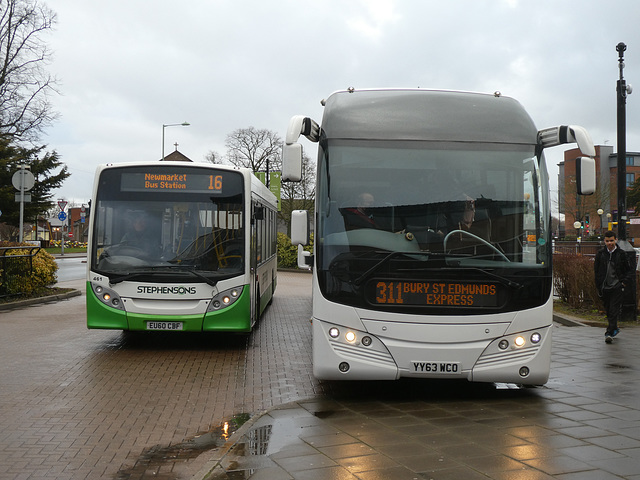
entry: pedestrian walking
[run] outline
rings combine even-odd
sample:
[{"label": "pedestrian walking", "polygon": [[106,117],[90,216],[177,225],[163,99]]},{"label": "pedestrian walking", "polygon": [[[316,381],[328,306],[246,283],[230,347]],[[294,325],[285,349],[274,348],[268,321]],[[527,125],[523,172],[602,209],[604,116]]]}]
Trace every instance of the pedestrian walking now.
[{"label": "pedestrian walking", "polygon": [[617,235],[610,230],[605,233],[605,246],[596,253],[594,265],[595,281],[599,296],[603,299],[608,324],[605,334],[605,342],[611,343],[620,330],[618,324],[621,315],[624,291],[625,287],[633,285],[633,271],[630,265],[626,254],[617,245]]}]

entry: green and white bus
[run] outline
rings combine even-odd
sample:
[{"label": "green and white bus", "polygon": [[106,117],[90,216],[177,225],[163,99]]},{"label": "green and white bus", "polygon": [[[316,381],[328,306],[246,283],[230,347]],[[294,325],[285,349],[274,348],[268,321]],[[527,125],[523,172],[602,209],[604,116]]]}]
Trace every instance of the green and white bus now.
[{"label": "green and white bus", "polygon": [[153,163],[145,162],[100,165],[96,171],[90,215],[86,294],[87,326],[91,329],[115,329],[130,331],[250,332],[273,297],[277,281],[276,221],[276,198],[250,170],[218,165],[165,161]]},{"label": "green and white bus", "polygon": [[[298,141],[300,134],[318,143],[314,244],[313,257],[299,247],[299,265],[313,267],[313,372],[317,378],[334,380],[397,379],[401,377],[466,379],[470,381],[544,384],[549,377],[552,327],[552,263],[549,185],[544,148],[575,141],[586,156],[596,154],[587,132],[578,126],[553,127],[539,131],[520,103],[503,95],[416,89],[347,90],[334,93],[325,100],[321,125],[306,116],[295,116],[290,120],[283,157],[283,179],[298,180],[301,175],[302,146]],[[579,193],[590,193],[595,187],[595,161],[586,157],[580,159]],[[305,244],[309,230],[306,212],[298,211],[292,217],[292,243]]]}]

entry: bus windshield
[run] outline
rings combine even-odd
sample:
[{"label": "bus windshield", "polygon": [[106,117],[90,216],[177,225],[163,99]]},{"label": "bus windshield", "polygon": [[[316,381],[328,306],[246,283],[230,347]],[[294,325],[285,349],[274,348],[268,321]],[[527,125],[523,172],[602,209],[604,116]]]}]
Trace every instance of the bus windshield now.
[{"label": "bus windshield", "polygon": [[154,166],[105,169],[100,176],[94,209],[93,255],[90,260],[92,271],[109,276],[112,282],[126,279],[141,280],[153,276],[154,281],[173,281],[177,275],[184,281],[205,281],[241,274],[244,268],[243,183],[240,173],[207,169],[176,167],[172,170],[165,167],[154,174]]},{"label": "bus windshield", "polygon": [[331,140],[321,142],[318,171],[318,206],[316,232],[319,277],[359,284],[382,270],[405,276],[428,269],[500,269],[513,272],[545,270],[550,266],[548,181],[544,157],[535,157],[534,146],[471,143],[360,141]]}]

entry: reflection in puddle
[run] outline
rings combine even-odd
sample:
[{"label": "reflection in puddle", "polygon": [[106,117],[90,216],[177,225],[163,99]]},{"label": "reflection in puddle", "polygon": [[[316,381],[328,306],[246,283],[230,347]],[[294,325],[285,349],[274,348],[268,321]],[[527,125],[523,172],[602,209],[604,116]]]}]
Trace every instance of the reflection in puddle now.
[{"label": "reflection in puddle", "polygon": [[172,462],[185,462],[195,458],[207,451],[223,446],[231,435],[250,418],[249,414],[244,413],[237,415],[217,426],[182,443],[166,447],[155,446],[145,451],[136,461],[133,467],[120,469],[115,478],[119,480],[160,478],[164,480],[174,480],[178,478],[175,473],[159,473],[159,469]]},{"label": "reflection in puddle", "polygon": [[264,425],[266,426],[259,427],[253,430],[248,433],[248,446],[249,448],[248,455],[265,455],[267,451],[272,431],[272,425]]}]

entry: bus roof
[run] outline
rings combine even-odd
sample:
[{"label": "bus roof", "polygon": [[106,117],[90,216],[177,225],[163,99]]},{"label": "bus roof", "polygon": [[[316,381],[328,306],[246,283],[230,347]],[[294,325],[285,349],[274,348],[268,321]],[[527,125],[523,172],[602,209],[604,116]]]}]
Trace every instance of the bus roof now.
[{"label": "bus roof", "polygon": [[450,141],[459,142],[485,142],[535,145],[537,141],[537,128],[521,104],[514,99],[497,94],[485,94],[451,91],[416,89],[380,89],[356,90],[334,92],[326,101],[322,125],[323,133],[325,138]]}]

